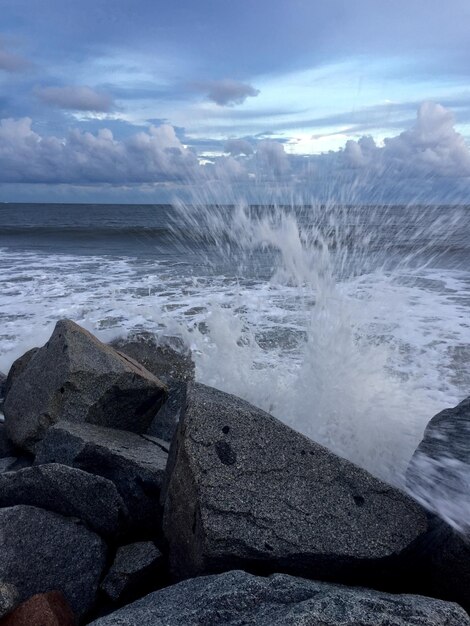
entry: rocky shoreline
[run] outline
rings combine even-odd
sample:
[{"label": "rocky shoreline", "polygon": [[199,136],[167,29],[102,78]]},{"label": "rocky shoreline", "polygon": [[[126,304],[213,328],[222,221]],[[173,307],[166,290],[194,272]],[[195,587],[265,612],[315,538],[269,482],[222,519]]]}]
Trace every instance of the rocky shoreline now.
[{"label": "rocky shoreline", "polygon": [[[60,320],[46,345],[29,351],[14,363],[7,377],[0,376],[5,421],[0,430],[0,626],[68,626],[73,624],[154,626],[244,624],[267,626],[470,626],[470,550],[466,540],[409,495],[381,481],[241,399],[195,382],[192,358],[178,343],[160,346],[148,334],[106,345],[70,320]],[[433,418],[409,467],[408,482],[422,504],[436,476],[426,476],[420,459],[453,453],[458,441],[459,463],[468,463],[460,441],[470,419],[469,401]]]}]

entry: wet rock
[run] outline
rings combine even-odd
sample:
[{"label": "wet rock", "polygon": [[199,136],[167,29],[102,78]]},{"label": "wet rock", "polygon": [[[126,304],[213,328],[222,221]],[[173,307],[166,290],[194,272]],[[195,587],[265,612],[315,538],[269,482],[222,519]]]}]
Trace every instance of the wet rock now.
[{"label": "wet rock", "polygon": [[131,529],[154,536],[159,526],[161,517],[160,513],[159,496],[167,461],[167,452],[154,439],[128,432],[105,428],[89,424],[76,424],[68,422],[61,422],[50,429],[38,448],[36,459],[36,464],[51,463],[59,463],[80,469],[105,478],[113,482],[123,499],[129,514],[128,523]]},{"label": "wet rock", "polygon": [[18,591],[13,585],[0,581],[0,618],[4,616],[13,610],[17,604],[19,596]]},{"label": "wet rock", "polygon": [[124,353],[133,358],[154,374],[168,386],[168,397],[149,427],[148,433],[170,443],[178,423],[185,400],[187,383],[193,381],[195,376],[195,365],[190,354],[182,342],[174,338],[168,344],[158,345],[153,335],[143,334],[130,340],[120,339],[111,344]]},{"label": "wet rock", "polygon": [[102,589],[113,602],[122,602],[142,596],[147,592],[158,587],[158,581],[162,579],[163,571],[163,556],[153,542],[138,542],[118,548],[115,559],[101,586]]},{"label": "wet rock", "polygon": [[45,510],[28,506],[16,506],[8,508],[0,509],[0,580],[16,587],[19,594],[19,600],[23,601],[36,594],[56,590],[63,593],[76,615],[82,615],[91,609],[106,560],[106,546],[99,537],[84,527],[78,520],[63,517]]},{"label": "wet rock", "polygon": [[5,620],[1,622],[1,626],[76,626],[77,621],[70,607],[62,593],[55,591],[35,595],[15,609]]},{"label": "wet rock", "polygon": [[50,426],[62,420],[78,423],[90,423],[144,433],[167,396],[166,387],[157,378],[136,362],[99,341],[87,331],[68,319],[58,322],[49,341],[32,356],[22,371],[16,374],[6,396],[4,407],[5,421],[9,438],[17,445],[32,451]]},{"label": "wet rock", "polygon": [[434,626],[470,626],[470,620],[463,610],[454,604],[419,596],[405,595],[393,595],[361,588],[351,588],[277,574],[267,578],[256,577],[241,571],[234,571],[220,575],[195,578],[158,591],[105,617],[92,622],[91,626],[173,626],[228,625],[254,624],[261,626]]},{"label": "wet rock", "polygon": [[402,556],[427,529],[426,514],[411,498],[289,428],[268,414],[238,398],[200,384],[193,384],[188,392],[186,408],[170,451],[166,483],[162,495],[164,507],[163,530],[168,542],[171,572],[177,579],[240,567],[257,572],[282,571],[316,578],[377,585],[383,577],[393,578]]},{"label": "wet rock", "polygon": [[0,507],[7,507],[21,504],[34,506],[67,516],[80,518],[91,530],[105,536],[112,537],[118,534],[127,512],[124,503],[113,482],[100,476],[96,476],[82,470],[53,463],[28,468],[0,475]]}]

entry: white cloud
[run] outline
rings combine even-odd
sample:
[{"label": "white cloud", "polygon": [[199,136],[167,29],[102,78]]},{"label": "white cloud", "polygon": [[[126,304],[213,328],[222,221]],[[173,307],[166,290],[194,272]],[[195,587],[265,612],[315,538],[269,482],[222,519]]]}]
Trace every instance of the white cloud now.
[{"label": "white cloud", "polygon": [[194,88],[205,93],[207,98],[220,106],[231,106],[243,104],[248,97],[255,97],[259,95],[260,91],[249,84],[234,80],[227,79],[216,81],[204,81],[192,84]]},{"label": "white cloud", "polygon": [[87,86],[64,86],[62,87],[46,87],[37,89],[36,94],[42,101],[63,109],[74,110],[102,112],[107,112],[111,110],[113,106],[113,100],[109,95],[95,90]]},{"label": "white cloud", "polygon": [[290,169],[289,157],[285,151],[282,143],[270,140],[264,140],[258,143],[255,157],[258,168],[271,174],[275,177],[283,177]]}]

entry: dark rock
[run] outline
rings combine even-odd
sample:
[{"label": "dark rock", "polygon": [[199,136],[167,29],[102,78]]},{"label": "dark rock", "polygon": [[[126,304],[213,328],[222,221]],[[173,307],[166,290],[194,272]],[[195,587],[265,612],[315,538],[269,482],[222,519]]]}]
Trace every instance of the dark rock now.
[{"label": "dark rock", "polygon": [[16,456],[17,454],[17,450],[10,440],[8,439],[6,431],[5,424],[0,422],[0,458]]},{"label": "dark rock", "polygon": [[4,386],[4,397],[7,396],[15,380],[24,372],[32,358],[36,353],[40,349],[36,347],[29,350],[17,359],[15,360],[10,369],[6,380]]},{"label": "dark rock", "polygon": [[110,344],[118,351],[127,355],[142,365],[159,379],[166,383],[170,383],[174,381],[189,382],[194,380],[195,372],[195,365],[190,353],[181,341],[176,338],[166,338],[167,343],[158,344],[154,335],[147,333],[142,333],[128,339],[117,339]]},{"label": "dark rock", "polygon": [[140,597],[152,589],[158,588],[158,582],[163,573],[163,556],[153,542],[138,542],[118,548],[114,562],[103,582],[101,588],[113,602],[126,601]]},{"label": "dark rock", "polygon": [[378,585],[382,577],[393,578],[399,555],[408,549],[427,529],[426,514],[411,498],[296,432],[261,410],[233,396],[199,384],[193,384],[188,392],[186,408],[170,451],[166,483],[162,495],[164,507],[163,530],[168,542],[171,572],[177,579],[235,568],[251,569],[256,572],[284,571],[314,578]]},{"label": "dark rock", "polygon": [[121,339],[111,343],[114,347],[139,362],[168,386],[168,397],[151,424],[148,433],[163,440],[171,442],[179,420],[185,401],[187,383],[193,381],[195,376],[195,365],[190,354],[181,342],[175,342],[177,338],[172,338],[174,342],[167,345],[158,345],[153,335],[144,334],[129,340]]},{"label": "dark rock", "polygon": [[6,583],[0,581],[0,618],[4,616],[13,610],[17,604],[19,596],[18,591],[13,585]]},{"label": "dark rock", "polygon": [[106,548],[101,539],[73,518],[66,518],[38,508],[27,506],[15,506],[10,508],[0,509],[0,580],[13,585],[18,589],[20,602],[25,600],[36,594],[56,590],[63,593],[76,615],[82,615],[91,609],[106,560]]},{"label": "dark rock", "polygon": [[136,362],[99,341],[87,331],[67,319],[58,322],[49,341],[31,357],[23,371],[15,376],[4,403],[5,422],[10,439],[17,445],[32,451],[50,426],[61,420],[83,423],[90,423],[144,433],[167,396],[166,387],[153,375]]},{"label": "dark rock", "polygon": [[453,408],[444,410],[431,419],[425,430],[423,438],[412,458],[407,471],[407,485],[412,495],[428,509],[436,513],[464,532],[470,533],[470,397]]},{"label": "dark rock", "polygon": [[388,594],[361,588],[351,588],[277,574],[267,578],[256,577],[241,571],[234,571],[216,576],[209,576],[188,580],[156,592],[107,616],[92,622],[91,626],[185,626],[217,625],[236,626],[246,625],[269,626],[470,626],[470,620],[463,610],[457,605],[420,596]]},{"label": "dark rock", "polygon": [[36,463],[59,463],[77,468],[106,478],[115,484],[124,501],[130,516],[129,523],[131,529],[154,536],[159,526],[160,518],[159,496],[167,461],[167,452],[152,438],[128,432],[105,428],[89,424],[75,424],[68,422],[62,422],[50,429],[38,448]]},{"label": "dark rock", "polygon": [[115,486],[111,481],[100,476],[96,476],[78,469],[54,463],[27,468],[0,475],[0,508],[22,504],[34,506],[67,516],[79,518],[91,529],[99,534],[111,537],[117,535],[124,518],[127,514],[124,503]]},{"label": "dark rock", "polygon": [[18,607],[6,618],[1,622],[1,626],[76,626],[77,621],[70,607],[62,593],[55,591],[35,595]]}]

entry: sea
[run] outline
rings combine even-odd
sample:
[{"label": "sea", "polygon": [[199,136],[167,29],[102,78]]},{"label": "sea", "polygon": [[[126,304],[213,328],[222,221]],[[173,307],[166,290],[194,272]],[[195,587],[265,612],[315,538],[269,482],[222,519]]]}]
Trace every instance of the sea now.
[{"label": "sea", "polygon": [[470,206],[294,204],[251,205],[240,201],[228,205],[176,202],[164,205],[0,204],[0,371],[7,372],[13,360],[32,347],[44,344],[58,319],[69,318],[86,327],[104,341],[145,331],[153,333],[162,344],[178,337],[194,355],[197,380],[239,396],[272,413],[288,425],[389,482],[400,485],[409,460],[432,416],[470,395]]}]

